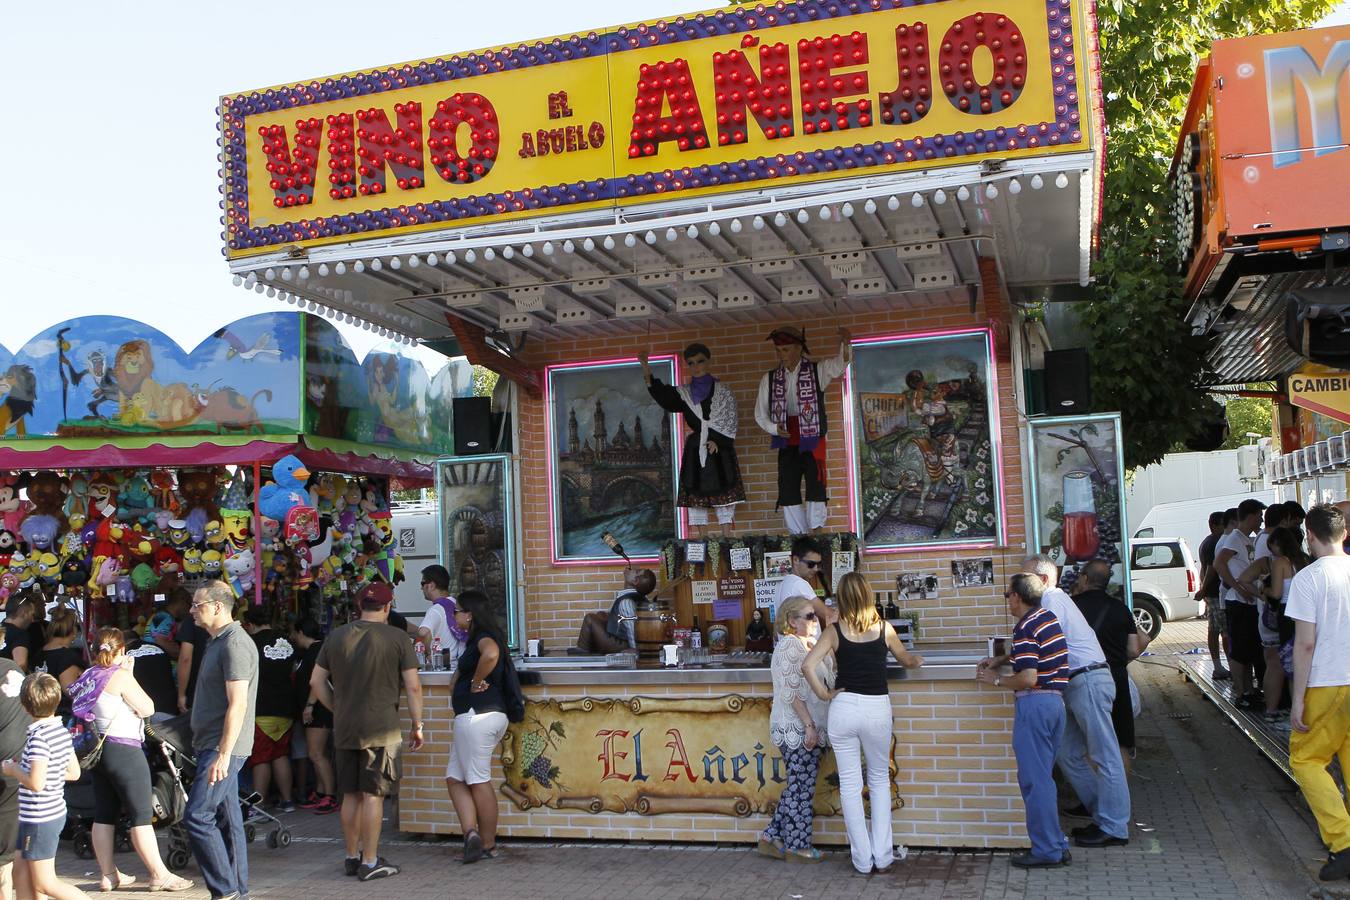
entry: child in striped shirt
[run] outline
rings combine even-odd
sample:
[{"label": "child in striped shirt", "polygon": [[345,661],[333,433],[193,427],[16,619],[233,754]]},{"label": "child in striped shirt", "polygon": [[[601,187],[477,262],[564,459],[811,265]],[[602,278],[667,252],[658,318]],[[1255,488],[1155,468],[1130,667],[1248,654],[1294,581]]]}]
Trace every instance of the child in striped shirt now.
[{"label": "child in striped shirt", "polygon": [[0,771],[19,782],[19,804],[18,859],[14,874],[16,895],[22,897],[40,894],[59,900],[89,900],[82,890],[60,880],[56,875],[54,859],[66,816],[64,783],[80,778],[80,766],[74,752],[70,736],[55,712],[63,694],[58,680],[47,673],[34,673],[25,679],[20,688],[20,702],[34,720],[28,729],[21,760],[5,760],[0,766]]}]

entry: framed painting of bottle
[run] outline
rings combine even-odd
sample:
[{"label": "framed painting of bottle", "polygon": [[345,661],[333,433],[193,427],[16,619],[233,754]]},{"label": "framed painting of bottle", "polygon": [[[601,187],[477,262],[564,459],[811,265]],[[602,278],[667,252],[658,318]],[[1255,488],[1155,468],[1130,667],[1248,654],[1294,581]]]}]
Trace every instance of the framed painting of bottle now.
[{"label": "framed painting of bottle", "polygon": [[1029,421],[1027,445],[1030,453],[1032,546],[1051,557],[1061,568],[1060,586],[1067,590],[1075,586],[1084,565],[1098,558],[1112,564],[1108,592],[1131,602],[1125,587],[1130,581],[1120,415],[1116,413],[1072,417],[1034,418]]}]

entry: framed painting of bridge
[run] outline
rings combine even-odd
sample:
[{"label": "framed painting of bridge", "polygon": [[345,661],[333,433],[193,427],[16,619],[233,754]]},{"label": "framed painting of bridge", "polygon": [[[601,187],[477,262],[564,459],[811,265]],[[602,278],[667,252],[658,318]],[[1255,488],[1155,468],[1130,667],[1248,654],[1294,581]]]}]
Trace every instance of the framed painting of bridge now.
[{"label": "framed painting of bridge", "polygon": [[1066,589],[1073,587],[1083,566],[1092,559],[1103,559],[1113,567],[1107,590],[1131,604],[1132,598],[1124,596],[1123,586],[1130,583],[1130,554],[1124,552],[1127,531],[1122,444],[1119,412],[1070,417],[1032,418],[1027,425],[1030,466],[1031,501],[1028,509],[1032,546],[1051,557],[1061,567],[1060,586]]},{"label": "framed painting of bridge", "polygon": [[[676,502],[679,423],[650,397],[637,360],[631,358],[551,366],[547,369],[545,401],[551,490],[550,502],[552,559],[555,564],[624,562],[618,549],[611,549],[604,538],[611,534],[629,560],[655,562],[665,541],[680,536]],[[653,375],[670,385],[677,377],[674,356],[650,358]]]},{"label": "framed painting of bridge", "polygon": [[889,335],[855,340],[845,403],[853,527],[870,552],[990,547],[1002,544],[1005,529],[996,381],[992,336],[987,328]]}]

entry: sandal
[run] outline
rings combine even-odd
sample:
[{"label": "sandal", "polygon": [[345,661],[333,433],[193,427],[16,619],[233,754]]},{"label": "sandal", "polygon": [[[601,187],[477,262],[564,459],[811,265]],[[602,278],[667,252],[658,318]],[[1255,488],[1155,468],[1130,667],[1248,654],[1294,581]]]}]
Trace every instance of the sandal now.
[{"label": "sandal", "polygon": [[483,858],[484,854],[482,839],[477,829],[467,829],[464,838],[463,864],[468,864],[476,862]]},{"label": "sandal", "polygon": [[758,854],[769,858],[781,860],[785,858],[785,852],[782,844],[776,841],[770,841],[761,836],[758,841],[756,847],[756,851]]},{"label": "sandal", "polygon": [[823,859],[823,855],[821,851],[815,848],[810,847],[806,848],[790,850],[786,851],[785,860],[790,863],[820,863]]},{"label": "sandal", "polygon": [[483,849],[481,859],[485,861],[494,860],[498,859],[502,857],[502,851],[496,846]]},{"label": "sandal", "polygon": [[186,879],[170,873],[168,877],[159,881],[153,881],[149,883],[148,888],[149,892],[179,892],[188,890],[192,888],[194,884],[191,880]]},{"label": "sandal", "polygon": [[116,869],[112,875],[103,875],[100,880],[100,891],[107,893],[134,884],[136,880],[134,876],[123,873]]}]

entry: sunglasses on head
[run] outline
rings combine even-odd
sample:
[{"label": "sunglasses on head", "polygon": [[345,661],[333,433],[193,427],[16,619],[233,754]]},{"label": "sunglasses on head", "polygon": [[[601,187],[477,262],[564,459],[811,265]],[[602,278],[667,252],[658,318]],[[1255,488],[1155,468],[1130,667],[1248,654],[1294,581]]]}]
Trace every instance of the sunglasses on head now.
[{"label": "sunglasses on head", "polygon": [[816,620],[818,615],[814,612],[809,612],[801,615],[800,618],[811,620]]}]

